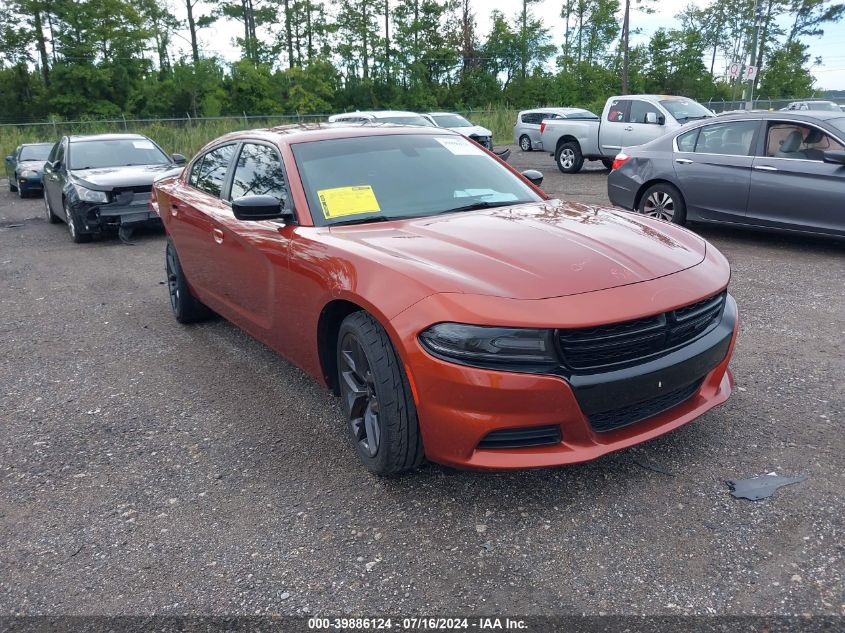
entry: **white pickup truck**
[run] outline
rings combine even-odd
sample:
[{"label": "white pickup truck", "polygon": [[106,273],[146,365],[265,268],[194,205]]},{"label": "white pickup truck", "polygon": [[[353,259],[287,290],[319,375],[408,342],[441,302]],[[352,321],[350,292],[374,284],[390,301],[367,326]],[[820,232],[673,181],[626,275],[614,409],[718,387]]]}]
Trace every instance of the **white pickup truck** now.
[{"label": "white pickup truck", "polygon": [[600,160],[607,168],[611,167],[614,158],[622,148],[644,144],[680,127],[689,121],[715,116],[713,112],[693,100],[684,97],[653,95],[629,95],[612,97],[607,100],[601,117],[597,119],[545,119],[541,125],[542,147],[553,155],[560,171],[567,173],[577,173],[582,167],[585,160]]}]

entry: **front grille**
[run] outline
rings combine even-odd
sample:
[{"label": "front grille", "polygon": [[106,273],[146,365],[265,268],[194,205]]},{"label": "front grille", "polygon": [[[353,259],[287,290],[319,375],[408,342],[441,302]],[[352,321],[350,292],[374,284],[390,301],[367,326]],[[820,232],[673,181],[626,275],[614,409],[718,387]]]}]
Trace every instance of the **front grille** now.
[{"label": "front grille", "polygon": [[478,449],[499,449],[520,448],[558,444],[561,440],[560,426],[553,426],[527,427],[494,431],[485,436],[478,445]]},{"label": "front grille", "polygon": [[147,193],[151,192],[152,188],[152,184],[143,184],[145,185],[129,186],[115,187],[112,192],[116,193],[125,192],[142,193],[146,192]]},{"label": "front grille", "polygon": [[697,338],[719,323],[725,303],[726,291],[691,305],[655,316],[590,328],[570,329],[561,329],[556,332],[564,364],[573,371],[588,372],[603,371],[645,361],[665,354]]},{"label": "front grille", "polygon": [[593,429],[597,432],[605,432],[621,428],[649,418],[675,407],[691,398],[701,386],[703,379],[699,379],[691,385],[675,390],[643,402],[597,413],[589,414],[588,419]]}]

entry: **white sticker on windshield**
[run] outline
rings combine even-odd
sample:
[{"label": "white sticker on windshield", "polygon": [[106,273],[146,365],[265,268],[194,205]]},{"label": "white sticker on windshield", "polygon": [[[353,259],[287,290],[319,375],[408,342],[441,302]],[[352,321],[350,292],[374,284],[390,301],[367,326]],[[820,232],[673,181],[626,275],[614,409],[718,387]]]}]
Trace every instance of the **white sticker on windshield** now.
[{"label": "white sticker on windshield", "polygon": [[133,144],[134,148],[139,149],[155,149],[155,147],[151,141],[147,140],[141,140],[139,141],[134,141]]},{"label": "white sticker on windshield", "polygon": [[438,137],[434,139],[454,155],[484,155],[482,149],[475,143],[466,139],[457,137]]}]

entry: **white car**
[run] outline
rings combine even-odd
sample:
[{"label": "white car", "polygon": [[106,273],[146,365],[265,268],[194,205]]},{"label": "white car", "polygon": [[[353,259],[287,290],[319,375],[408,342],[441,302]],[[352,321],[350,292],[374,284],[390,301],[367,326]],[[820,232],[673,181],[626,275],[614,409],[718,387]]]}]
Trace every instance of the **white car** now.
[{"label": "white car", "polygon": [[350,123],[359,124],[371,122],[385,123],[401,125],[411,125],[431,127],[433,125],[430,121],[420,114],[408,111],[398,111],[384,110],[382,111],[358,111],[332,115],[328,119],[328,123]]},{"label": "white car", "polygon": [[475,125],[462,116],[456,113],[442,112],[430,112],[422,115],[434,126],[449,129],[475,141],[481,145],[491,150],[493,149],[493,134],[491,130],[480,126]]}]

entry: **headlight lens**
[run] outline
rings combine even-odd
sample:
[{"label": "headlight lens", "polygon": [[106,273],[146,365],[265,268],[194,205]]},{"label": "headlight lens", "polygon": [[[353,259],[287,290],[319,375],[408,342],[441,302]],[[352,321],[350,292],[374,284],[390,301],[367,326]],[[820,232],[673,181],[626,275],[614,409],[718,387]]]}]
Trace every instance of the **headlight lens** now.
[{"label": "headlight lens", "polygon": [[81,201],[96,203],[104,203],[108,202],[108,197],[106,192],[92,190],[75,184],[74,187]]},{"label": "headlight lens", "polygon": [[505,369],[512,367],[523,371],[553,367],[559,364],[555,352],[552,330],[480,326],[454,323],[440,323],[429,328],[420,334],[420,341],[428,351],[436,356],[464,364],[488,368]]},{"label": "headlight lens", "polygon": [[37,171],[28,169],[25,169],[20,172],[20,177],[27,178],[34,177],[39,175]]}]

